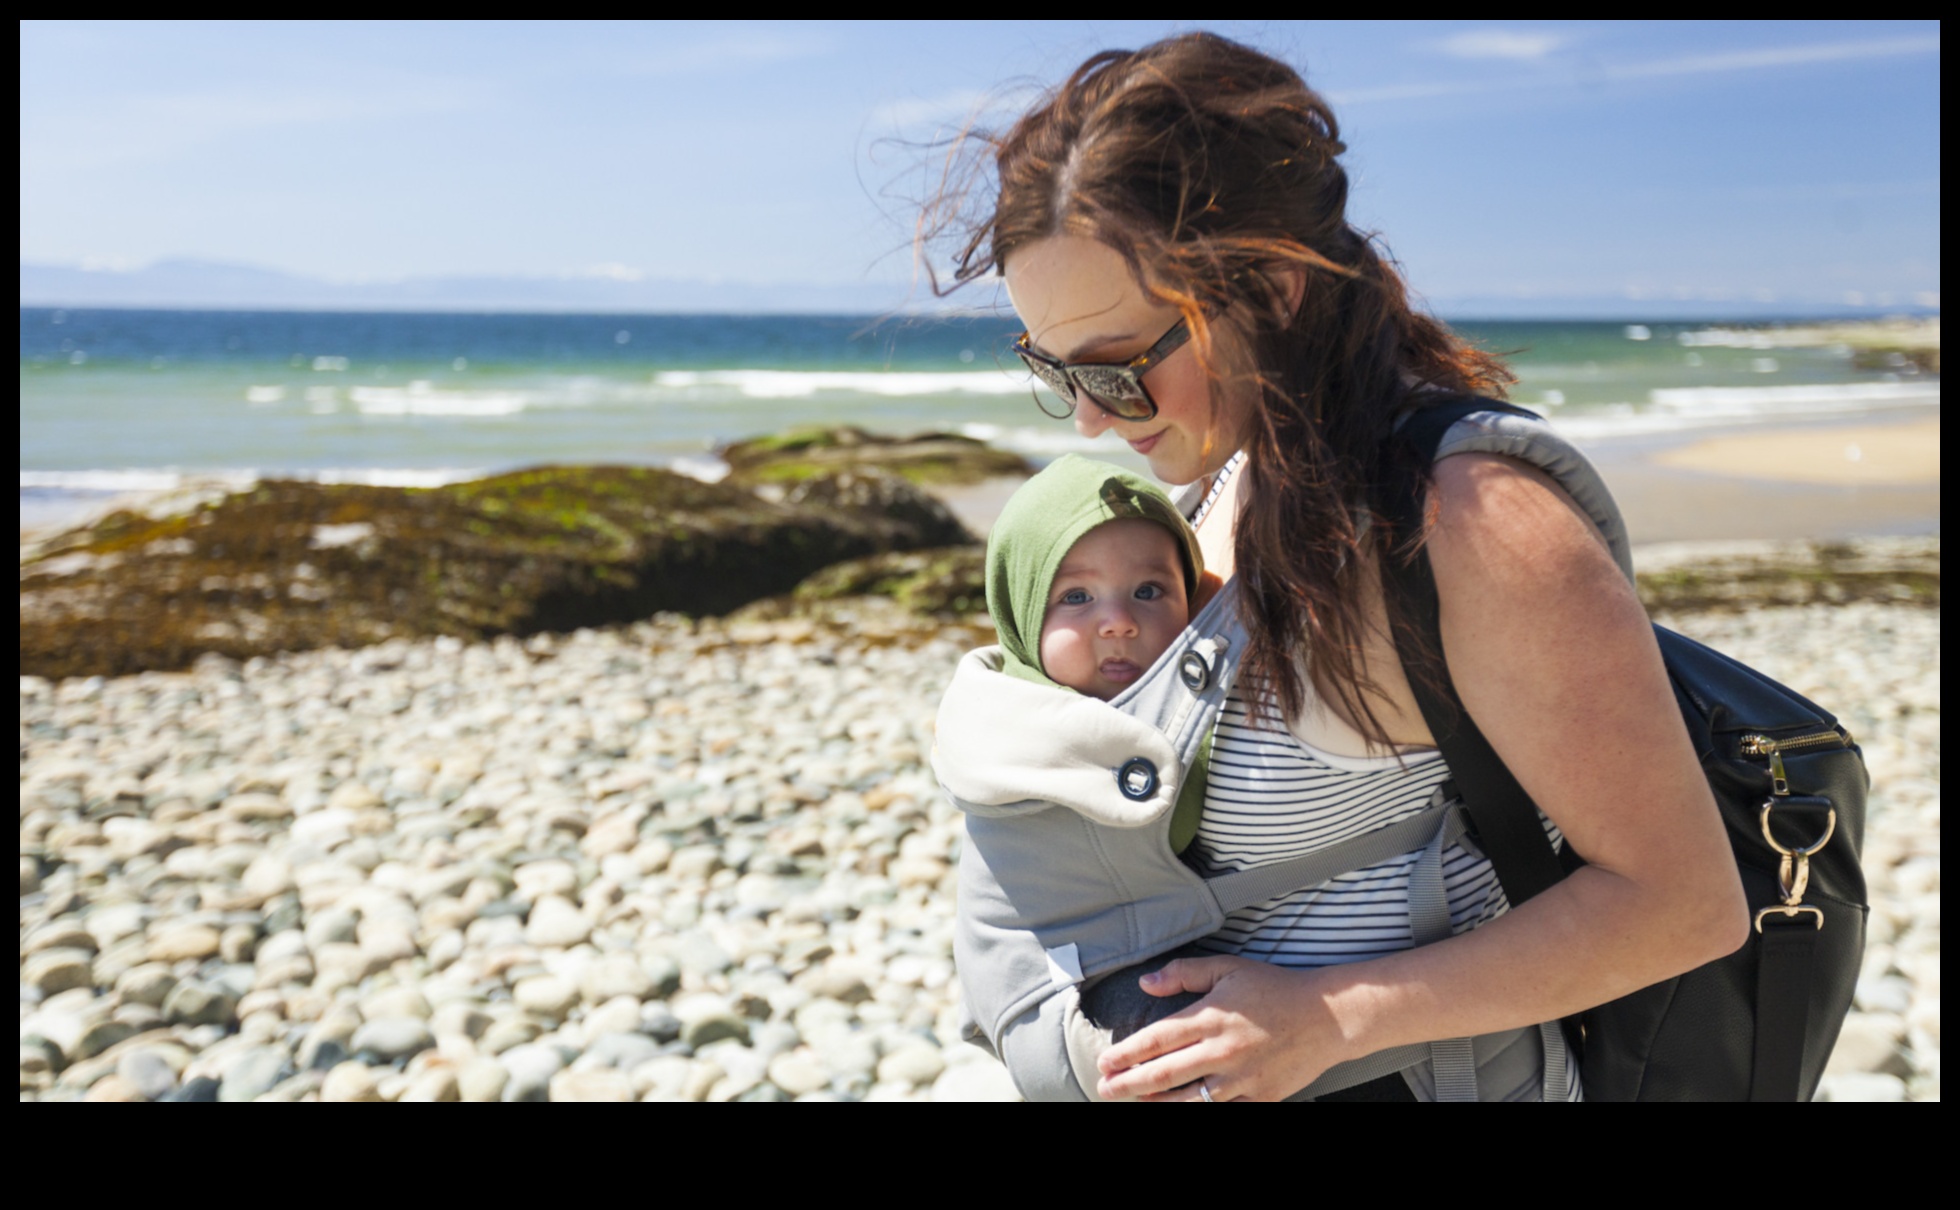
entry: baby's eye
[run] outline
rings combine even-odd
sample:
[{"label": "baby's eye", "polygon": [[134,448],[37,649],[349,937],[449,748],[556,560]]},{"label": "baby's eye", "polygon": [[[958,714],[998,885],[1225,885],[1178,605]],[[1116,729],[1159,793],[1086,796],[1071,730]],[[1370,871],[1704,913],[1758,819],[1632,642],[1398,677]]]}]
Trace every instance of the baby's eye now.
[{"label": "baby's eye", "polygon": [[1157,599],[1163,596],[1165,591],[1161,586],[1154,584],[1144,584],[1137,589],[1134,595],[1136,599],[1146,601]]},{"label": "baby's eye", "polygon": [[1090,597],[1084,589],[1070,589],[1064,593],[1060,599],[1060,603],[1070,605],[1079,605],[1088,603]]}]

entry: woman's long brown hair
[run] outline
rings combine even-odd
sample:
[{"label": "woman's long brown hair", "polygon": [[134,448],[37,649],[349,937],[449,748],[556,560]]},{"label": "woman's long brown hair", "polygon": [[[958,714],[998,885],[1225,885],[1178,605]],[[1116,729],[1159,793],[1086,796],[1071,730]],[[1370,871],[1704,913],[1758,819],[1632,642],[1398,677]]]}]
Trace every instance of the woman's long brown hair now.
[{"label": "woman's long brown hair", "polygon": [[[1347,222],[1348,178],[1338,159],[1345,149],[1331,108],[1293,69],[1267,55],[1214,35],[1196,32],[1129,51],[1097,53],[1001,136],[966,136],[992,151],[999,191],[993,208],[964,223],[959,212],[971,193],[948,186],[925,212],[921,235],[957,238],[952,278],[931,283],[940,295],[999,270],[1016,249],[1059,233],[1091,237],[1122,253],[1143,288],[1182,311],[1213,382],[1214,403],[1229,391],[1253,400],[1235,549],[1242,610],[1251,636],[1245,671],[1290,718],[1305,701],[1295,656],[1302,648],[1316,685],[1335,694],[1371,739],[1387,740],[1370,700],[1381,692],[1362,659],[1368,586],[1360,578],[1387,558],[1414,558],[1423,535],[1395,532],[1389,520],[1392,485],[1409,475],[1427,476],[1392,439],[1394,421],[1422,389],[1500,396],[1513,378],[1499,361],[1412,307],[1402,278],[1375,239]],[[1408,608],[1391,590],[1385,599],[1398,642],[1419,653],[1419,676],[1439,678],[1440,658],[1407,624]],[[1284,272],[1289,266],[1307,278],[1301,305],[1291,309]]]}]

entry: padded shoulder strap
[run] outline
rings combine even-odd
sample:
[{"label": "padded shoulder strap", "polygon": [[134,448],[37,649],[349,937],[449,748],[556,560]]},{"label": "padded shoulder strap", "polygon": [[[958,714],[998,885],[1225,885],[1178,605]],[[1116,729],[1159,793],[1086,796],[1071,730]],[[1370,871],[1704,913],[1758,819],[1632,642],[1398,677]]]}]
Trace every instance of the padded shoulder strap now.
[{"label": "padded shoulder strap", "polygon": [[[1458,698],[1446,666],[1440,669],[1441,693],[1433,692],[1408,655],[1398,647],[1411,687],[1466,806],[1479,844],[1490,860],[1510,902],[1516,906],[1557,882],[1565,873],[1543,830],[1536,805],[1502,762]],[[1493,400],[1466,397],[1423,409],[1411,415],[1398,429],[1422,457],[1417,465],[1430,465],[1444,436],[1469,414],[1493,411],[1539,419],[1523,409]],[[1385,559],[1386,574],[1396,579],[1415,625],[1435,651],[1442,652],[1439,600],[1427,553],[1419,549],[1413,560]],[[1412,480],[1397,485],[1392,500],[1393,519],[1398,532],[1411,532],[1421,524],[1424,481]]]}]

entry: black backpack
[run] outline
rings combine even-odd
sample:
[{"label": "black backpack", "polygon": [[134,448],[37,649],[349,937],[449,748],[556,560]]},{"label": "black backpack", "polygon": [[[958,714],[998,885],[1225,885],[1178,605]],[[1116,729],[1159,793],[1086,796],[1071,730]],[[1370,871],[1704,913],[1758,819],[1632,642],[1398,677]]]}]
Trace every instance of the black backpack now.
[{"label": "black backpack", "polygon": [[[1680,710],[1726,826],[1755,926],[1745,945],[1729,956],[1587,1011],[1565,1025],[1579,1055],[1588,1101],[1791,1101],[1811,1099],[1852,1000],[1863,952],[1868,905],[1860,859],[1869,779],[1859,749],[1833,716],[1795,692],[1719,653],[1656,625],[1656,635]],[[1488,856],[1513,906],[1547,888],[1584,861],[1569,845],[1556,853],[1546,839],[1535,805],[1482,736],[1442,672],[1443,697],[1430,692],[1407,650],[1400,651],[1411,684],[1473,823],[1473,838]],[[1490,400],[1461,398],[1414,412],[1397,431],[1412,466],[1429,467],[1448,428],[1473,411],[1530,412]],[[1437,594],[1427,555],[1385,561],[1407,616],[1435,652],[1441,651]],[[1421,484],[1406,474],[1389,517],[1400,537],[1420,518]]]}]

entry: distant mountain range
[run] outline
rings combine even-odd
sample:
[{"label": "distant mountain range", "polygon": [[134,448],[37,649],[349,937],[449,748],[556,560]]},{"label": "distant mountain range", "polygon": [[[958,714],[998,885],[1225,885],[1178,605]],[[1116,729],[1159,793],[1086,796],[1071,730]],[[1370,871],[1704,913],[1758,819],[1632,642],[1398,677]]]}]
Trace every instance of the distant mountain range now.
[{"label": "distant mountain range", "polygon": [[[955,306],[887,284],[820,285],[720,283],[628,276],[441,276],[346,284],[254,266],[169,258],[134,270],[103,270],[25,262],[20,263],[20,306],[302,310],[398,310],[482,312],[882,314],[898,311],[944,312],[987,302],[982,291],[972,291]],[[1883,314],[1938,314],[1938,306],[1801,302],[1633,300],[1611,294],[1592,297],[1432,297],[1428,301],[1440,314],[1453,319],[1712,319],[1867,317]]]},{"label": "distant mountain range", "polygon": [[635,313],[813,313],[876,314],[898,309],[944,309],[909,306],[901,290],[886,284],[830,285],[762,285],[603,276],[534,277],[490,276],[413,277],[392,281],[341,283],[252,266],[172,258],[130,270],[102,270],[24,262],[20,263],[20,305],[32,306]]}]

